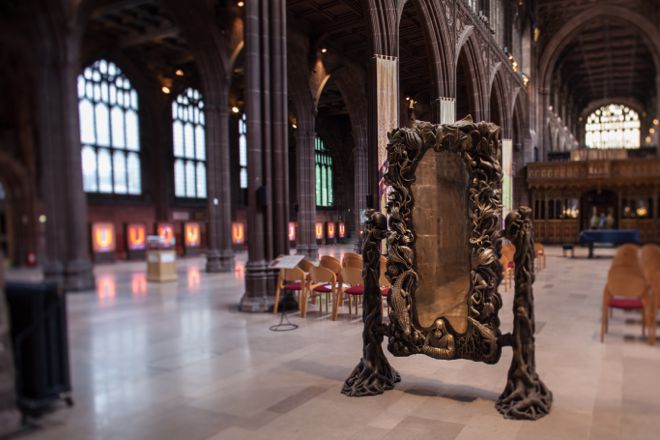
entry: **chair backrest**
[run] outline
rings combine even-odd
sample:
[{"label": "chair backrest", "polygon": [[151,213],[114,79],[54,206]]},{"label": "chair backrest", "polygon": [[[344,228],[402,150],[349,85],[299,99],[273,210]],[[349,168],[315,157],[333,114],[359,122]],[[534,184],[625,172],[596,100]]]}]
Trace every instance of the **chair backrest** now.
[{"label": "chair backrest", "polygon": [[[534,249],[537,255],[543,255],[544,253],[544,245],[541,243],[535,242],[534,245]],[[515,247],[514,250],[515,252]]]},{"label": "chair backrest", "polygon": [[621,267],[610,270],[607,281],[607,290],[611,296],[624,297],[633,297],[638,298],[646,296],[648,291],[648,284],[640,271],[636,271],[631,267]]},{"label": "chair backrest", "polygon": [[361,258],[363,257],[359,254],[354,252],[345,252],[343,258],[350,258],[357,257]]},{"label": "chair backrest", "polygon": [[361,269],[353,267],[343,267],[342,270],[342,274],[343,282],[352,286],[359,285],[364,285],[364,282],[362,278],[362,273]]},{"label": "chair backrest", "polygon": [[639,266],[639,246],[632,244],[625,244],[618,248],[616,253],[613,259],[611,267],[622,266]]},{"label": "chair backrest", "polygon": [[309,272],[312,266],[313,268],[314,266],[314,264],[310,261],[305,258],[299,262],[297,266],[305,272]]},{"label": "chair backrest", "polygon": [[315,267],[315,266],[310,269],[310,277],[312,283],[330,283],[334,285],[336,282],[336,278],[335,273],[331,270],[327,268],[323,267]]},{"label": "chair backrest", "polygon": [[362,257],[359,255],[352,253],[344,255],[342,262],[342,266],[345,267],[350,267],[361,268],[362,266]]},{"label": "chair backrest", "polygon": [[656,274],[660,274],[660,246],[653,244],[648,244],[641,247],[639,260],[642,270],[647,280],[650,284]]},{"label": "chair backrest", "polygon": [[515,251],[515,247],[513,244],[509,243],[503,243],[501,252],[502,256],[506,258],[509,262],[514,260]]},{"label": "chair backrest", "polygon": [[322,256],[320,260],[320,267],[322,267],[330,269],[333,273],[338,274],[341,272],[341,267],[342,269],[341,263],[335,258],[331,256]]},{"label": "chair backrest", "polygon": [[288,269],[283,269],[283,276],[282,281],[300,281],[304,283],[306,276],[303,270],[299,268],[292,268]]}]

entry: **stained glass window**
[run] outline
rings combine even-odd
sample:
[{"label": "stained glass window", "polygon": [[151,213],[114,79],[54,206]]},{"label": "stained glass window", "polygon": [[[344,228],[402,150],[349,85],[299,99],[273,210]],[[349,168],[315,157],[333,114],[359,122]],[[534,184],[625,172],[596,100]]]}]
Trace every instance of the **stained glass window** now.
[{"label": "stained glass window", "polygon": [[238,125],[238,131],[239,135],[238,139],[239,143],[239,155],[240,177],[240,188],[244,189],[248,187],[247,151],[247,133],[246,116],[244,113],[239,120]]},{"label": "stained glass window", "polygon": [[626,106],[618,104],[608,104],[597,109],[587,117],[585,128],[585,142],[588,148],[638,148],[640,145],[640,122],[638,113]]},{"label": "stained glass window", "polygon": [[316,203],[316,207],[330,207],[334,206],[333,179],[333,160],[326,147],[324,142],[317,136],[315,140],[315,181]]},{"label": "stained glass window", "polygon": [[137,94],[128,80],[114,63],[103,60],[99,60],[86,68],[78,79],[79,116],[83,178],[83,188],[87,192],[139,195],[141,191],[140,142],[139,135]]},{"label": "stained glass window", "polygon": [[204,103],[199,90],[188,88],[180,94],[172,104],[174,170],[175,196],[183,198],[207,198],[206,177],[206,160]]}]

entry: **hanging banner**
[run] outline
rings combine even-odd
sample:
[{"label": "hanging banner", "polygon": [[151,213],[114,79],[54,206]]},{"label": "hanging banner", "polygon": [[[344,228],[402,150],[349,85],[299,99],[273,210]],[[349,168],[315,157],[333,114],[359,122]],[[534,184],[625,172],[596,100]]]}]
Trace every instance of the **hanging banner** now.
[{"label": "hanging banner", "polygon": [[127,250],[132,251],[140,251],[146,249],[146,227],[144,223],[128,223],[126,226],[126,244]]},{"label": "hanging banner", "polygon": [[316,222],[315,225],[315,236],[317,240],[323,240],[324,236],[324,226],[323,222]]},{"label": "hanging banner", "polygon": [[157,228],[157,232],[158,236],[160,236],[162,240],[161,244],[162,248],[172,248],[176,243],[176,239],[175,235],[174,226],[170,223],[158,223]]},{"label": "hanging banner", "polygon": [[513,144],[512,139],[502,139],[502,171],[503,175],[502,190],[502,207],[503,205],[502,219],[505,219],[507,215],[513,208]]},{"label": "hanging banner", "polygon": [[111,223],[99,223],[92,223],[92,247],[95,254],[115,252],[116,247],[114,225]]},{"label": "hanging banner", "polygon": [[340,222],[338,226],[338,236],[340,239],[344,239],[346,236],[346,229],[345,224],[344,222]]},{"label": "hanging banner", "polygon": [[289,222],[288,225],[288,240],[292,242],[296,242],[297,224],[294,222]]},{"label": "hanging banner", "polygon": [[200,224],[195,222],[186,222],[184,225],[184,244],[186,248],[199,248],[201,244],[201,237]]},{"label": "hanging banner", "polygon": [[232,225],[232,243],[235,245],[243,245],[245,242],[245,228],[243,223],[238,222],[234,222]]}]

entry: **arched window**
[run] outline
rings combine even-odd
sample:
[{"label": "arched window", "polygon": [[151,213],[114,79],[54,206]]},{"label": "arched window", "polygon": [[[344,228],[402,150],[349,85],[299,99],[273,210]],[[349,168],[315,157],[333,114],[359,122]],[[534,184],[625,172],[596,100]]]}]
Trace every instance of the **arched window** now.
[{"label": "arched window", "polygon": [[239,135],[238,139],[239,143],[239,156],[240,178],[240,188],[245,190],[248,186],[247,154],[247,133],[246,116],[244,113],[238,121],[238,131]]},{"label": "arched window", "polygon": [[334,206],[333,182],[333,161],[323,141],[317,136],[315,140],[315,163],[316,207],[330,207]]},{"label": "arched window", "polygon": [[207,198],[206,166],[205,127],[204,105],[201,94],[196,89],[188,88],[180,94],[172,104],[174,170],[175,196],[189,198]]},{"label": "arched window", "polygon": [[588,116],[585,127],[585,142],[588,148],[638,148],[640,145],[640,122],[638,113],[626,106],[617,104],[611,104],[600,107]]},{"label": "arched window", "polygon": [[141,170],[138,113],[138,96],[129,81],[115,64],[104,60],[99,60],[86,68],[78,78],[80,132],[82,148],[83,188],[87,192],[139,195],[141,191]]}]

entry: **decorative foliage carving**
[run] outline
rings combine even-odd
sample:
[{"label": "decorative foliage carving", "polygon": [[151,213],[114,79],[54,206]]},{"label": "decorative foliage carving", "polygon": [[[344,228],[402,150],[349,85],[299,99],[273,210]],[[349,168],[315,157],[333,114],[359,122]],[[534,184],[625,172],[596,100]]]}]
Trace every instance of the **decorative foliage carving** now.
[{"label": "decorative foliage carving", "polygon": [[533,295],[534,269],[534,252],[531,208],[523,207],[511,212],[506,219],[505,235],[514,245],[516,249],[514,257],[515,265],[515,292],[513,308],[514,315],[513,348],[513,356],[505,389],[496,403],[497,410],[507,418],[536,420],[548,414],[551,408],[553,397],[551,392],[541,380],[536,372],[534,335],[535,329]]},{"label": "decorative foliage carving", "polygon": [[[390,316],[388,350],[398,357],[422,353],[433,357],[447,359],[462,358],[496,364],[502,352],[496,341],[500,334],[497,314],[501,306],[501,298],[496,290],[501,280],[501,268],[495,251],[499,241],[498,213],[501,209],[501,187],[502,172],[497,159],[499,128],[491,123],[474,123],[469,116],[463,120],[451,125],[435,125],[420,121],[412,128],[400,128],[389,133],[388,155],[389,169],[384,179],[391,188],[388,198],[387,211],[389,215],[389,249],[387,275],[393,286],[388,302],[391,309]],[[415,255],[415,238],[412,214],[414,203],[411,186],[415,179],[416,166],[428,149],[438,152],[446,151],[460,155],[466,164],[470,178],[469,193],[471,263],[468,320],[467,330],[459,335],[444,318],[439,317],[429,329],[420,327],[412,310],[418,282]]]},{"label": "decorative foliage carving", "polygon": [[362,277],[365,284],[363,311],[364,328],[363,333],[363,355],[359,363],[346,381],[342,389],[343,394],[356,397],[368,395],[376,395],[393,388],[395,383],[400,381],[400,376],[389,364],[382,349],[382,345],[385,329],[382,322],[381,293],[379,284],[380,272],[380,249],[382,240],[386,237],[387,223],[386,217],[382,213],[369,209],[366,214],[367,220],[364,226],[365,237],[362,255],[363,259]]}]

